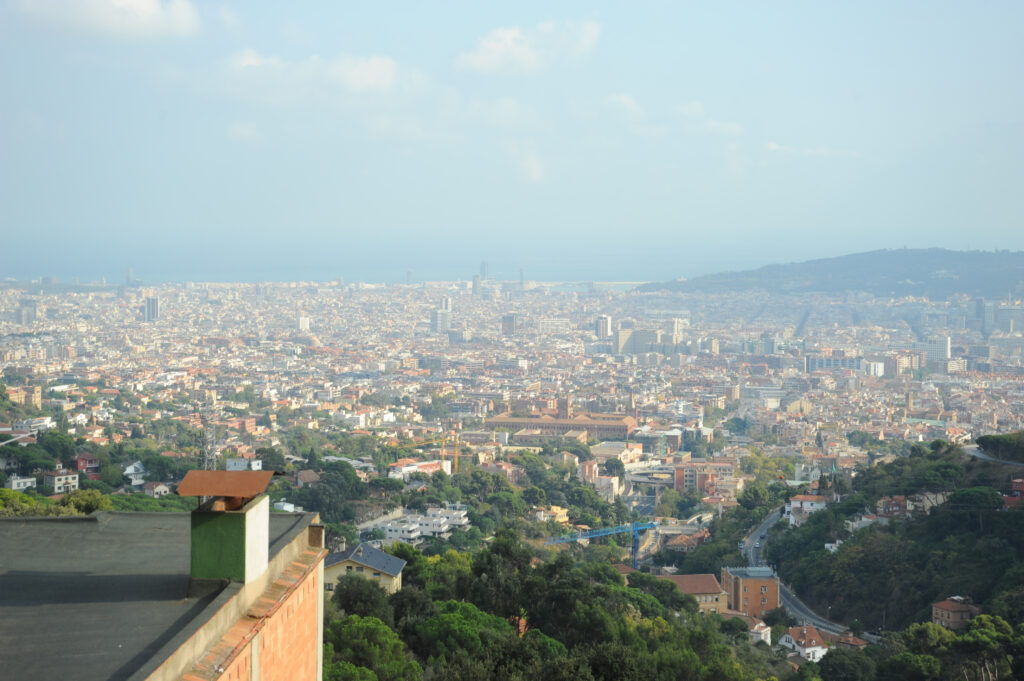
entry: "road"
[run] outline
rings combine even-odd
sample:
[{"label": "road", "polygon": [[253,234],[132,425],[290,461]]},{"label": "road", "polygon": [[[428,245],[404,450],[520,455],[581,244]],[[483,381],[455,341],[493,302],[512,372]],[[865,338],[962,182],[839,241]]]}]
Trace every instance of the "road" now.
[{"label": "road", "polygon": [[1024,463],[1012,461],[1003,460],[995,458],[981,451],[977,445],[963,445],[962,448],[968,456],[974,456],[980,459],[995,463],[1024,468]]},{"label": "road", "polygon": [[[848,631],[848,627],[840,623],[831,621],[817,614],[799,599],[791,589],[780,582],[780,598],[782,605],[790,615],[796,618],[803,624],[809,624],[823,631],[838,635]],[[767,530],[776,523],[781,515],[782,507],[773,511],[744,538],[744,552],[750,566],[765,566],[762,556],[763,550],[766,546]],[[861,637],[873,643],[878,643],[878,637],[863,633]],[[765,535],[765,539],[760,538]],[[760,547],[755,546],[760,543]]]}]

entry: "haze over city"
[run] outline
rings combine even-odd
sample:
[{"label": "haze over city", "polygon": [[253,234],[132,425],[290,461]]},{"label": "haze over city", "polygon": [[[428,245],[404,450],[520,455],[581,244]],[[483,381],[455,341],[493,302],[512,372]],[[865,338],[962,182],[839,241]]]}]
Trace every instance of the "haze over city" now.
[{"label": "haze over city", "polygon": [[495,278],[550,280],[663,280],[882,248],[1022,249],[1021,151],[1021,4],[862,3],[838,8],[807,2],[780,7],[746,3],[709,7],[680,3],[523,3],[502,7],[464,3],[403,6],[238,4],[21,0],[0,4],[0,223],[8,276],[121,280],[129,267],[144,281],[364,280],[387,281],[469,278],[486,259]]}]

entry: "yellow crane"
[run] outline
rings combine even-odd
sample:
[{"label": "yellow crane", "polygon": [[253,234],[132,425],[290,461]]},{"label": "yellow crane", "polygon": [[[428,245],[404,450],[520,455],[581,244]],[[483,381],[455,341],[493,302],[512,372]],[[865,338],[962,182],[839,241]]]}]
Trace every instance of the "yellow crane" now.
[{"label": "yellow crane", "polygon": [[453,458],[453,474],[459,472],[460,442],[460,433],[456,431],[449,431],[440,437],[418,443],[414,446],[418,448],[436,444],[440,444],[440,458],[443,463],[446,459],[446,446],[450,441],[454,446],[452,454]]}]

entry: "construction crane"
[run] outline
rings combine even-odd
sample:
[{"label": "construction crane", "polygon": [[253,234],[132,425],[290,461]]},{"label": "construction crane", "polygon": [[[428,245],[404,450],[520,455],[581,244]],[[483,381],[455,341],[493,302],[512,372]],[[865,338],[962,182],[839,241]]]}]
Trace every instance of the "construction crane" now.
[{"label": "construction crane", "polygon": [[649,529],[657,527],[657,523],[643,522],[635,522],[630,524],[607,528],[603,528],[549,539],[544,543],[547,545],[572,542],[628,532],[632,533],[631,559],[633,568],[638,569],[639,540],[640,532]]},{"label": "construction crane", "polygon": [[449,442],[454,443],[453,460],[453,474],[459,472],[460,442],[460,433],[456,431],[453,435],[450,431],[440,437],[416,443],[412,446],[416,448],[421,448],[436,444],[440,444],[440,458],[442,462],[446,460],[446,447]]}]

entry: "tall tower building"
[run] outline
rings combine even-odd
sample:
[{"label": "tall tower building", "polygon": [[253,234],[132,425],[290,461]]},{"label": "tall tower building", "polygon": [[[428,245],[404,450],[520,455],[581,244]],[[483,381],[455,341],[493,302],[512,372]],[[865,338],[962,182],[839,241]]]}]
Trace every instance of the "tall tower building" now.
[{"label": "tall tower building", "polygon": [[434,333],[447,333],[451,328],[451,309],[436,309],[431,312],[431,331]]},{"label": "tall tower building", "polygon": [[508,336],[515,335],[521,332],[523,327],[523,317],[519,314],[514,313],[505,315],[501,319],[501,331],[503,335]]},{"label": "tall tower building", "polygon": [[482,280],[487,280],[489,273],[489,267],[487,261],[481,261],[480,268],[480,276]]},{"label": "tall tower building", "polygon": [[595,324],[595,333],[598,338],[609,338],[612,334],[612,318],[608,315],[601,315],[597,317]]},{"label": "tall tower building", "polygon": [[143,318],[145,322],[150,322],[157,321],[160,316],[160,301],[159,297],[153,296],[145,297],[143,313]]}]

